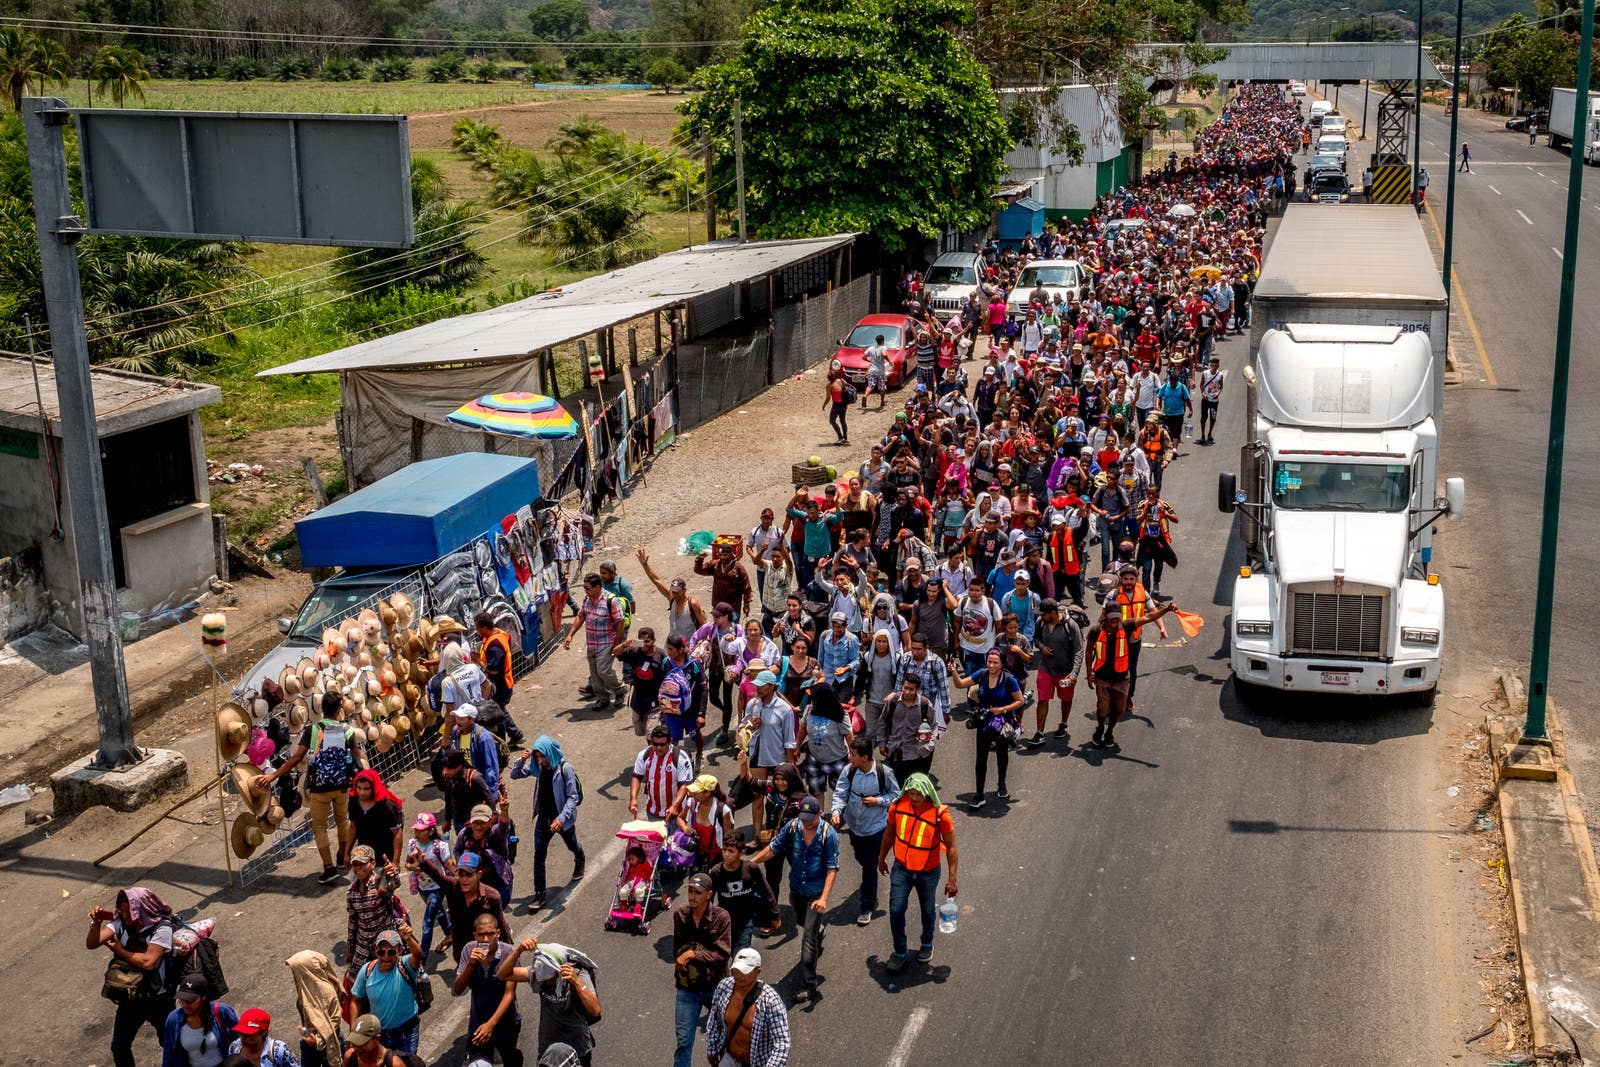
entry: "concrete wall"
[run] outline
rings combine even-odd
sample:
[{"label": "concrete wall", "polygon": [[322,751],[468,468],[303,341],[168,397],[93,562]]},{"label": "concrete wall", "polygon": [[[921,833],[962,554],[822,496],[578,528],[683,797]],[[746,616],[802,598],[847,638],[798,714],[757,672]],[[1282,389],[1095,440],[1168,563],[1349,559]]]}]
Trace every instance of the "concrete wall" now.
[{"label": "concrete wall", "polygon": [[176,606],[191,600],[204,589],[215,572],[210,504],[197,502],[169,511],[123,528],[121,535],[127,586],[118,592],[118,607],[121,612],[147,612]]},{"label": "concrete wall", "polygon": [[[1048,210],[1082,212],[1094,207],[1099,164],[1118,159],[1128,143],[1115,113],[1116,93],[1114,88],[1089,85],[1060,86],[1055,105],[1057,123],[1072,124],[1085,147],[1083,161],[1075,166],[1064,153],[1056,153],[1047,146],[1017,145],[1006,156],[1010,181],[1041,179],[1030,194],[1043,202]],[[1000,90],[1003,102],[1006,94],[1029,90]]]},{"label": "concrete wall", "polygon": [[36,547],[13,555],[0,557],[0,641],[6,642],[42,627],[48,621],[50,610],[49,598],[44,580],[42,555]]}]

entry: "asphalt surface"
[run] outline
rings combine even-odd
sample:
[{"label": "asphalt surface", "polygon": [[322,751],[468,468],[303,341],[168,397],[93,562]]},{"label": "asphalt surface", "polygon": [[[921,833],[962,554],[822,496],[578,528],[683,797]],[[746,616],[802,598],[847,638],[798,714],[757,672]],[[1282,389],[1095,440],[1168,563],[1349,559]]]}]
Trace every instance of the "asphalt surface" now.
[{"label": "asphalt surface", "polygon": [[[847,850],[832,901],[820,1001],[792,1009],[793,1063],[952,1067],[976,1062],[1420,1065],[1493,1060],[1462,1043],[1488,1022],[1472,967],[1479,905],[1474,875],[1455,861],[1448,753],[1477,715],[1477,674],[1453,668],[1434,709],[1286,700],[1248,711],[1234,699],[1225,655],[1231,580],[1239,561],[1230,518],[1215,511],[1216,473],[1235,464],[1242,433],[1243,337],[1218,348],[1231,379],[1214,448],[1185,444],[1166,481],[1182,565],[1162,585],[1207,624],[1196,640],[1163,642],[1148,628],[1135,719],[1119,728],[1120,752],[1088,751],[1090,693],[1079,692],[1070,739],[1012,759],[1011,803],[955,816],[961,860],[960,929],[938,937],[932,964],[889,977],[887,921],[855,928],[857,872]],[[90,830],[120,825],[101,812],[64,826],[14,832],[0,856],[0,926],[14,946],[0,998],[25,1005],[32,1048],[0,1048],[0,1063],[64,1063],[51,1050],[77,1048],[84,1063],[106,1062],[110,1007],[94,997],[104,962],[82,950],[82,912],[121,884],[152,884],[175,905],[218,916],[236,1005],[260,1004],[292,1023],[283,957],[299,947],[328,948],[344,936],[341,894],[312,886],[310,849],[247,891],[217,889],[215,830],[192,813],[157,830],[105,870],[90,868]],[[519,686],[519,703],[556,729],[583,772],[587,798],[578,820],[591,874],[536,915],[515,911],[516,932],[578,946],[598,960],[605,1019],[598,1028],[598,1065],[666,1063],[672,1039],[671,919],[661,916],[647,937],[601,931],[620,851],[612,832],[625,819],[626,769],[637,744],[621,719],[602,721],[568,705],[583,665],[573,651]],[[1542,395],[1532,374],[1501,362],[1523,393],[1463,388],[1449,393],[1447,424],[1489,420],[1475,447],[1447,437],[1447,470],[1467,469],[1479,509],[1439,547],[1453,600],[1452,659],[1474,663],[1510,654],[1526,597],[1506,596],[1508,569],[1530,570],[1531,514],[1483,506],[1533,476],[1493,457],[1513,440],[1532,455],[1542,434]],[[770,489],[752,497],[716,502],[655,537],[656,547],[703,525],[744,522],[787,492],[779,471]],[[959,805],[971,789],[974,734],[958,727],[942,742],[933,764],[944,800]],[[1461,248],[1486,271],[1480,322],[1533,296],[1509,291],[1490,304],[1488,276],[1516,291],[1524,274],[1490,238]],[[459,1063],[464,1005],[443,994],[424,1022],[424,1050]],[[764,975],[793,1001],[798,944],[792,936],[756,943],[768,960]],[[38,996],[38,983],[66,974],[72,991],[67,1009]],[[530,891],[531,831],[524,830],[517,899]],[[553,888],[561,886],[571,862],[558,844],[549,863]],[[533,1052],[536,1009],[524,995],[524,1049]],[[657,547],[658,569],[679,574],[686,566]],[[527,813],[526,782],[514,785],[513,811]],[[618,549],[625,577],[642,582],[626,548]],[[714,425],[679,446],[715,443]],[[409,812],[419,794],[414,775],[403,790]],[[154,1062],[146,1032],[139,1062]],[[664,480],[650,491],[682,492]]]},{"label": "asphalt surface", "polygon": [[[1462,383],[1448,390],[1442,453],[1443,473],[1468,479],[1469,519],[1447,525],[1439,542],[1439,567],[1447,582],[1449,669],[1457,676],[1502,666],[1527,676],[1535,611],[1554,611],[1550,693],[1565,719],[1569,753],[1590,826],[1600,826],[1600,745],[1600,717],[1587,697],[1592,651],[1581,636],[1589,627],[1596,579],[1600,577],[1600,540],[1593,532],[1600,520],[1600,447],[1589,415],[1600,401],[1600,368],[1595,359],[1600,309],[1592,289],[1600,274],[1600,178],[1586,167],[1576,268],[1576,290],[1556,595],[1552,606],[1534,604],[1570,158],[1568,149],[1551,149],[1544,134],[1530,147],[1526,133],[1504,130],[1504,117],[1462,109],[1457,137],[1469,143],[1472,173],[1457,173],[1452,256],[1454,279],[1451,340],[1461,362]],[[1431,104],[1423,112],[1422,164],[1431,171],[1429,237],[1442,247],[1450,150],[1449,116]],[[1369,105],[1376,125],[1377,93]]]}]

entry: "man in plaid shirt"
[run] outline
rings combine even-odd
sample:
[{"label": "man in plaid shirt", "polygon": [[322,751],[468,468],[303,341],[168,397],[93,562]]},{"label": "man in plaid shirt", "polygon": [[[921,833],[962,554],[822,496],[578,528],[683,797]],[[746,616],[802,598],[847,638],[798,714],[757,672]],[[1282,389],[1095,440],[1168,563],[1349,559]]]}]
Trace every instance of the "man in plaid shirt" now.
[{"label": "man in plaid shirt", "polygon": [[789,1060],[790,1036],[786,1010],[782,998],[773,987],[759,980],[761,957],[754,949],[746,948],[735,954],[730,966],[730,975],[720,981],[713,995],[706,1031],[706,1046],[709,1062],[718,1067],[787,1067]]},{"label": "man in plaid shirt", "polygon": [[[583,578],[585,596],[576,603],[575,612],[585,634],[589,676],[588,683],[578,691],[581,698],[597,700],[598,710],[622,706],[624,699],[624,687],[615,672],[614,655],[624,640],[622,607],[616,598],[605,591],[601,577],[596,573],[588,573]],[[576,622],[563,642],[563,649],[569,649],[578,629]]]},{"label": "man in plaid shirt", "polygon": [[949,703],[948,668],[942,660],[928,652],[926,637],[920,633],[911,636],[909,650],[901,654],[897,667],[895,685],[902,686],[909,675],[918,678],[920,692],[932,705],[934,726],[942,733],[948,725]]}]

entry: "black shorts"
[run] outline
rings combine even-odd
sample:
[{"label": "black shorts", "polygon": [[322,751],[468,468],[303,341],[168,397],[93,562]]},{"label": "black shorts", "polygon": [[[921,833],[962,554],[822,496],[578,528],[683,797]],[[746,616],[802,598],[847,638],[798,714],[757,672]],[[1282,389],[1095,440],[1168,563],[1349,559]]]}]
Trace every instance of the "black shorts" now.
[{"label": "black shorts", "polygon": [[1212,401],[1201,398],[1201,415],[1203,419],[1209,417],[1214,417],[1218,406],[1219,401]]}]

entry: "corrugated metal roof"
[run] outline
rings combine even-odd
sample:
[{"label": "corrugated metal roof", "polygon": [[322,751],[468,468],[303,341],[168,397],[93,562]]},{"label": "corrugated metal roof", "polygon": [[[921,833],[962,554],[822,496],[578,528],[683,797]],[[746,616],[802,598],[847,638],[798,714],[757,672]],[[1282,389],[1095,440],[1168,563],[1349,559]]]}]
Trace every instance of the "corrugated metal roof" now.
[{"label": "corrugated metal roof", "polygon": [[[1225,44],[1228,55],[1217,63],[1200,69],[1223,80],[1279,82],[1306,80],[1354,82],[1364,79],[1411,82],[1416,76],[1417,49],[1414,41],[1389,41],[1385,42],[1258,42]],[[1441,79],[1440,72],[1424,49],[1422,63],[1422,76],[1425,81]],[[1176,50],[1174,45],[1148,44],[1138,46],[1143,51]]]},{"label": "corrugated metal roof", "polygon": [[1045,210],[1046,204],[1031,196],[1025,196],[1014,201],[1008,206],[1007,211],[1011,208],[1019,208],[1029,212],[1035,212]]},{"label": "corrugated metal roof", "polygon": [[[110,435],[191,412],[221,400],[221,390],[215,386],[95,367],[90,374],[98,430],[103,435]],[[51,436],[60,436],[57,384],[52,363],[41,357],[37,363],[37,392],[35,384],[35,370],[28,359],[0,358],[0,427],[38,433],[41,400]]]},{"label": "corrugated metal roof", "polygon": [[1260,298],[1316,300],[1369,299],[1378,305],[1417,304],[1444,306],[1446,297],[1438,269],[1417,214],[1408,206],[1362,205],[1329,206],[1290,204],[1272,240],[1254,294]]},{"label": "corrugated metal roof", "polygon": [[825,237],[782,241],[712,243],[693,246],[620,269],[574,282],[560,289],[487,310],[456,316],[264,371],[258,377],[371,369],[514,360],[623,322],[771,274],[853,242],[855,234],[838,234]]}]

